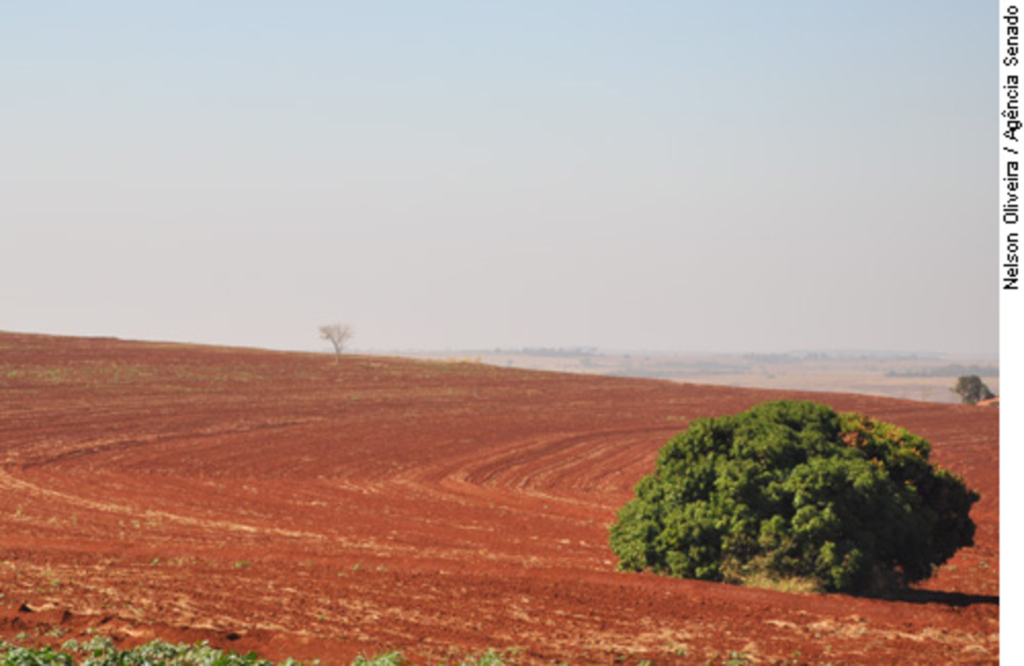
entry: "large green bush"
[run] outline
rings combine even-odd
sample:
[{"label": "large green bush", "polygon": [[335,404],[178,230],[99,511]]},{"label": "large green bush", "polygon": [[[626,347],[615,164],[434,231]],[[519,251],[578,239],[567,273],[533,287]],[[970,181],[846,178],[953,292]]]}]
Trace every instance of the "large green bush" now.
[{"label": "large green bush", "polygon": [[617,523],[611,527],[611,543],[623,570],[646,570],[679,577],[740,583],[765,579],[810,581],[815,589],[856,593],[876,593],[926,578],[960,548],[972,545],[975,526],[968,513],[978,497],[958,476],[929,463],[930,443],[900,428],[857,414],[838,414],[827,406],[806,402],[783,401],[761,404],[739,415],[697,420],[661,450],[654,473],[643,478],[636,487],[636,497],[619,511]]}]

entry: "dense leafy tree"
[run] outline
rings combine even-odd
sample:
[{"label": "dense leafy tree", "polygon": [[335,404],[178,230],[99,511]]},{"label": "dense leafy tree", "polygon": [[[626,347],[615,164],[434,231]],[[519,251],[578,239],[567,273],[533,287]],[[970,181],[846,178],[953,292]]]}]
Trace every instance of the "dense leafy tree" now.
[{"label": "dense leafy tree", "polygon": [[827,406],[806,402],[783,401],[762,404],[740,415],[697,420],[661,450],[655,471],[638,482],[635,498],[621,509],[611,531],[611,543],[623,570],[647,570],[678,577],[741,583],[758,578],[806,579],[822,590],[872,594],[927,577],[961,547],[972,545],[975,526],[968,513],[979,497],[955,475],[929,463],[930,443],[901,428],[857,414],[838,414]]},{"label": "dense leafy tree", "polygon": [[952,390],[960,396],[963,403],[973,405],[980,401],[989,399],[995,397],[991,391],[976,374],[968,376],[961,376]]}]

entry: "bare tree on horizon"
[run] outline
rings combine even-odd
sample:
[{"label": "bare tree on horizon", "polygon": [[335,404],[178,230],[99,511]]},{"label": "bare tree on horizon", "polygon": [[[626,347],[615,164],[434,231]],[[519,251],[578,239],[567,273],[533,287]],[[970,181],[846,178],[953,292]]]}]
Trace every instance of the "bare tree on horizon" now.
[{"label": "bare tree on horizon", "polygon": [[339,360],[345,345],[351,338],[353,334],[351,326],[347,324],[336,323],[334,324],[324,325],[319,327],[320,337],[330,342],[334,348],[336,356],[336,362]]}]

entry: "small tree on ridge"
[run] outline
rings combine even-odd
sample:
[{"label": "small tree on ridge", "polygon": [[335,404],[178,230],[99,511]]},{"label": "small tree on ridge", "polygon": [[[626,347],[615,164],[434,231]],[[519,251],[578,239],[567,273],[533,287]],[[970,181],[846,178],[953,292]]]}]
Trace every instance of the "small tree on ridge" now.
[{"label": "small tree on ridge", "polygon": [[352,327],[346,324],[334,323],[336,324],[324,325],[319,327],[320,337],[332,344],[336,355],[336,361],[341,355],[345,345],[353,335]]},{"label": "small tree on ridge", "polygon": [[952,391],[960,396],[964,404],[974,405],[981,401],[995,397],[991,391],[977,375],[959,377]]}]

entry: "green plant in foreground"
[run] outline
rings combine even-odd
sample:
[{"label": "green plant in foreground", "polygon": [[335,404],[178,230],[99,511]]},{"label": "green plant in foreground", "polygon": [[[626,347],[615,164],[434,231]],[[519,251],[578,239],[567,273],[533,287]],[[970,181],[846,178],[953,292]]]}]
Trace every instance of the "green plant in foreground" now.
[{"label": "green plant in foreground", "polygon": [[[65,642],[59,651],[49,647],[27,648],[0,641],[0,666],[235,666],[302,666],[301,663],[289,658],[277,663],[260,658],[254,653],[243,655],[211,648],[206,641],[194,644],[169,644],[157,640],[130,650],[120,651],[108,637],[98,636],[83,644],[73,639]],[[359,656],[352,662],[353,666],[403,666],[408,663],[398,651],[371,657]],[[501,666],[506,663],[502,654],[492,649],[477,657],[465,657],[457,666]]]},{"label": "green plant in foreground", "polygon": [[61,666],[73,666],[74,662],[70,655],[59,653],[49,648],[30,649],[9,645],[0,641],[0,666],[41,666],[51,664]]},{"label": "green plant in foreground", "polygon": [[872,594],[926,578],[961,547],[972,545],[975,526],[968,513],[979,496],[953,474],[929,463],[930,443],[900,428],[857,414],[838,414],[829,407],[809,402],[782,401],[762,404],[736,416],[696,420],[661,450],[654,472],[636,485],[636,497],[621,509],[609,537],[623,570],[646,570],[678,577],[741,583],[762,579],[810,581],[817,590]]},{"label": "green plant in foreground", "polygon": [[[409,663],[400,652],[391,652],[373,657],[365,657],[361,655],[352,662],[352,666],[404,666]],[[502,666],[507,663],[503,653],[490,649],[478,656],[468,656],[457,662],[454,662],[452,666]],[[442,662],[439,666],[446,666]]]},{"label": "green plant in foreground", "polygon": [[406,663],[400,652],[391,652],[384,654],[369,658],[360,655],[352,662],[352,666],[401,666]]},{"label": "green plant in foreground", "polygon": [[492,649],[476,657],[466,657],[463,661],[459,662],[459,666],[503,666],[506,662],[505,657],[500,653]]},{"label": "green plant in foreground", "polygon": [[[204,641],[193,645],[183,644],[174,645],[158,641],[154,641],[130,650],[120,651],[109,638],[97,636],[83,645],[72,639],[64,643],[59,652],[49,647],[30,648],[15,646],[0,641],[0,666],[39,666],[52,664],[59,666],[202,666],[275,666],[275,662],[259,658],[254,652],[244,655],[219,650],[211,647]],[[299,662],[287,658],[276,666],[299,666]]]}]

